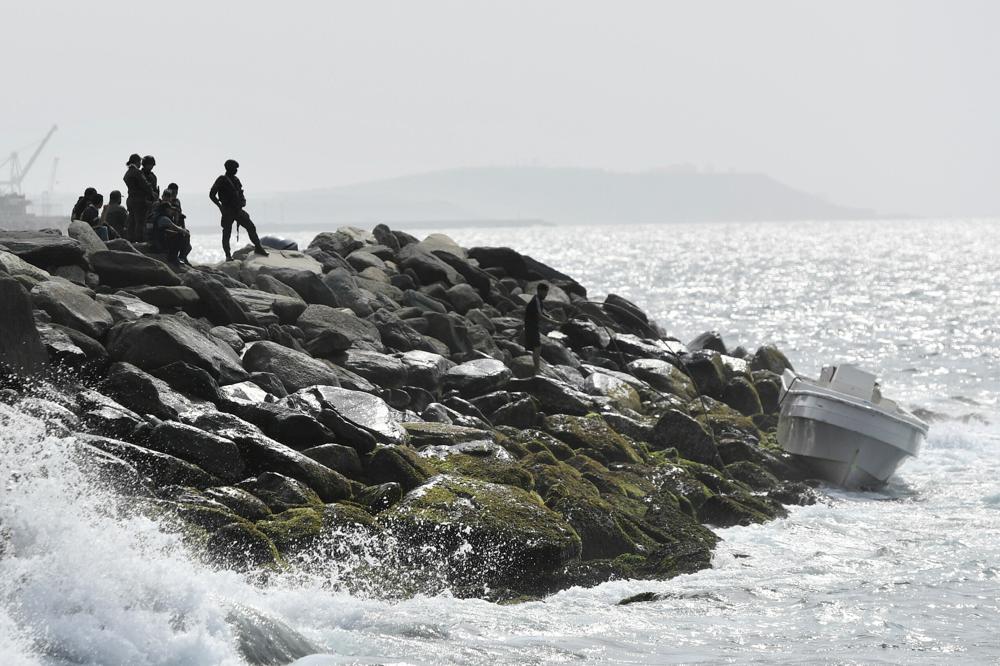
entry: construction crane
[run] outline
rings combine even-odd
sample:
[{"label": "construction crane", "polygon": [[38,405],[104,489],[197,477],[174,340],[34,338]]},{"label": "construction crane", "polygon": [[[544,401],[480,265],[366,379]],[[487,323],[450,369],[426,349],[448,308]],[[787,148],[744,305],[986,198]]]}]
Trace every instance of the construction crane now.
[{"label": "construction crane", "polygon": [[10,189],[10,193],[21,194],[21,184],[34,164],[43,149],[57,129],[57,125],[53,125],[49,131],[39,144],[25,165],[22,167],[17,150],[13,151],[5,162],[0,164],[0,168],[9,164],[10,166],[10,178],[6,181],[0,181],[0,187],[5,186]]}]

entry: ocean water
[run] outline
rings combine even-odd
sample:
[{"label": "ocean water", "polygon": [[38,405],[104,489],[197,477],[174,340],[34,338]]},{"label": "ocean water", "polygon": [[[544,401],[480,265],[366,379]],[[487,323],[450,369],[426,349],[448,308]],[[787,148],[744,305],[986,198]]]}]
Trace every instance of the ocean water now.
[{"label": "ocean water", "polygon": [[[365,567],[345,566],[258,582],[198,563],[178,538],[148,519],[135,516],[86,478],[72,456],[73,442],[46,429],[46,420],[0,409],[0,664],[161,664],[281,663],[283,655],[305,655],[298,664],[776,663],[1000,663],[1000,427],[996,426],[1000,378],[1000,260],[1000,225],[989,221],[954,221],[701,225],[448,230],[460,244],[511,245],[574,276],[597,298],[614,291],[638,303],[683,341],[706,329],[718,329],[730,345],[779,344],[799,370],[815,372],[826,362],[855,361],[880,372],[886,396],[938,413],[921,457],[904,465],[887,488],[875,493],[826,490],[824,501],[766,525],[725,529],[711,569],[665,581],[619,581],[587,589],[573,588],[539,601],[505,606],[452,598],[446,591],[400,600],[379,593],[378,585],[358,585],[355,577],[392,564],[375,553]],[[620,606],[619,599],[641,592],[658,592],[660,601]],[[210,257],[216,240],[196,238],[196,257]],[[313,235],[282,232],[304,243]]]}]

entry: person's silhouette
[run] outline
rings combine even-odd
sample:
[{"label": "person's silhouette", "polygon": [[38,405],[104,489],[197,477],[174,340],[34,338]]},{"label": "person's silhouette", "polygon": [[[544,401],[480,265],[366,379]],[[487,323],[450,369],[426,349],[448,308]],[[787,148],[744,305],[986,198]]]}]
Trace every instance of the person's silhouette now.
[{"label": "person's silhouette", "polygon": [[210,198],[220,210],[221,214],[222,236],[222,244],[227,262],[232,260],[230,241],[232,229],[234,223],[245,228],[257,254],[267,256],[268,254],[261,244],[255,226],[245,208],[247,202],[244,193],[242,183],[236,175],[239,165],[235,160],[230,159],[224,163],[225,173],[217,178],[210,191]]}]

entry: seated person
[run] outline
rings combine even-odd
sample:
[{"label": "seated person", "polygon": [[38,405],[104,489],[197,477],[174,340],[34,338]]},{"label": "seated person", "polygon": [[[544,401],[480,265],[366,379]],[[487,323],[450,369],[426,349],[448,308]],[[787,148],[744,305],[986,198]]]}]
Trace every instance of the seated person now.
[{"label": "seated person", "polygon": [[124,237],[126,232],[128,221],[128,212],[125,206],[122,205],[122,195],[120,191],[114,189],[109,196],[109,202],[102,210],[100,219],[101,225],[107,227],[107,232],[110,239]]},{"label": "seated person", "polygon": [[176,264],[187,263],[187,256],[191,249],[189,232],[183,227],[177,224],[176,217],[178,212],[174,204],[175,193],[171,190],[166,189],[160,201],[154,204],[152,218],[153,222],[152,237],[152,251],[166,254],[168,263]]}]

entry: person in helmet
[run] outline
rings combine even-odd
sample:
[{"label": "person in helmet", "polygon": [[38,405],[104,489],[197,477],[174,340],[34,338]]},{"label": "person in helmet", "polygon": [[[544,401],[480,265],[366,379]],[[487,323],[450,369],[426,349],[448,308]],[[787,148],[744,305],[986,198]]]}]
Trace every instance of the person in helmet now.
[{"label": "person in helmet", "polygon": [[210,198],[221,211],[222,244],[227,262],[232,260],[230,245],[231,232],[234,224],[243,227],[254,247],[254,252],[259,255],[268,256],[267,252],[261,244],[255,226],[245,208],[247,202],[244,193],[242,184],[237,175],[239,165],[235,160],[229,159],[224,163],[225,173],[217,178],[210,191]]}]

